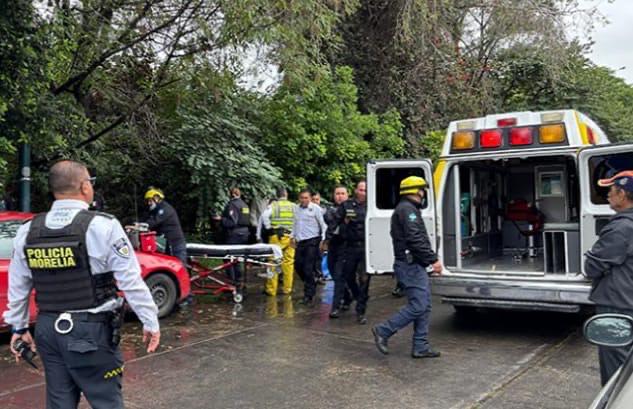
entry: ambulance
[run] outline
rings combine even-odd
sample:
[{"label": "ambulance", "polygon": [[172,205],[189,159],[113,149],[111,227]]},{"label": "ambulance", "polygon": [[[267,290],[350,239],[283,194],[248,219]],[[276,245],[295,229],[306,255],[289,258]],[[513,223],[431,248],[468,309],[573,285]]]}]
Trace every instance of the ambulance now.
[{"label": "ambulance", "polygon": [[591,305],[588,296],[592,285],[584,273],[584,254],[596,240],[601,229],[613,214],[606,200],[608,188],[599,187],[596,181],[633,168],[633,144],[612,144],[597,124],[585,115],[572,109],[538,112],[513,112],[450,122],[440,158],[435,168],[429,159],[370,161],[367,166],[367,191],[366,266],[370,274],[392,273],[393,255],[389,231],[392,212],[399,200],[399,183],[405,177],[413,175],[424,177],[431,189],[421,211],[428,233],[445,269],[442,275],[432,278],[432,293],[462,312],[476,307],[577,312]]}]

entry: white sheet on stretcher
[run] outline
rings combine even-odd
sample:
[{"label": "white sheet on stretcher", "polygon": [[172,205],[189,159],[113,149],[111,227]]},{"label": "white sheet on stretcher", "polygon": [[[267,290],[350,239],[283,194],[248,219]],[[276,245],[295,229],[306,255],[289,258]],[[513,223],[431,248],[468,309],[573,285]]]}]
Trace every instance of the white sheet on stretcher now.
[{"label": "white sheet on stretcher", "polygon": [[283,256],[280,246],[273,244],[262,244],[240,245],[215,245],[191,243],[187,243],[187,250],[201,251],[225,252],[235,255],[236,252],[240,252],[246,256],[251,257],[262,257],[268,255],[257,254],[259,255],[250,255],[252,250],[258,250],[263,251],[268,250],[269,254],[275,259],[281,259]]}]

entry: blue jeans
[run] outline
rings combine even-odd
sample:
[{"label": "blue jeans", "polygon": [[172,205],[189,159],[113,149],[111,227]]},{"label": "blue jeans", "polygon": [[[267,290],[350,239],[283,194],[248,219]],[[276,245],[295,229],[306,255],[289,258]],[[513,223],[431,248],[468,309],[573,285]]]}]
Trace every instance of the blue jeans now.
[{"label": "blue jeans", "polygon": [[403,286],[407,299],[407,303],[404,307],[385,322],[377,326],[377,330],[379,335],[385,338],[389,338],[401,329],[413,322],[414,327],[413,340],[413,348],[415,352],[422,352],[427,351],[430,347],[428,341],[428,329],[431,310],[431,298],[428,275],[424,268],[418,264],[409,264],[403,261],[395,261],[394,266],[394,270],[398,282]]}]

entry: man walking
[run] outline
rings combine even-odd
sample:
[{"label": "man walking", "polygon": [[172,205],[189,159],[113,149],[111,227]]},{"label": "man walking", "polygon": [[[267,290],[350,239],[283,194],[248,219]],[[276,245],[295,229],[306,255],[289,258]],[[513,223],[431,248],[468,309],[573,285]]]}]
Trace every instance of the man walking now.
[{"label": "man walking", "polygon": [[328,227],[328,235],[330,239],[325,241],[322,250],[327,252],[327,257],[328,267],[334,283],[334,291],[331,311],[329,315],[330,318],[339,318],[341,309],[348,310],[352,300],[352,297],[347,285],[342,269],[343,260],[342,255],[344,242],[342,238],[340,229],[336,224],[336,213],[341,205],[349,199],[348,191],[345,186],[340,185],[335,187],[333,194],[334,205],[327,209],[324,219]]},{"label": "man walking", "polygon": [[353,297],[356,301],[356,317],[359,324],[364,325],[368,322],[365,316],[369,294],[370,277],[365,268],[365,229],[366,207],[366,183],[363,179],[356,186],[354,198],[346,200],[338,209],[335,215],[334,223],[328,228],[327,237],[329,243],[338,229],[343,244],[342,255],[343,261],[342,274]]},{"label": "man walking", "polygon": [[312,305],[316,292],[315,265],[319,255],[319,247],[321,243],[325,238],[325,234],[327,229],[320,206],[314,204],[311,200],[311,192],[307,189],[303,189],[299,195],[299,206],[296,207],[295,211],[292,236],[293,243],[296,247],[295,262],[295,269],[304,283],[304,296],[301,304]]},{"label": "man walking", "polygon": [[[296,205],[288,200],[288,194],[286,189],[282,187],[277,189],[277,199],[266,209],[262,215],[262,220],[263,228],[270,231],[269,243],[279,245],[283,253],[281,265],[281,271],[283,275],[283,295],[291,295],[293,288],[295,249],[291,244],[291,237],[293,226],[295,209]],[[267,279],[264,290],[265,294],[273,297],[277,295],[277,290],[279,282],[279,275],[276,271],[271,278]]]},{"label": "man walking", "polygon": [[385,322],[376,326],[372,330],[377,348],[383,355],[388,353],[387,341],[394,334],[412,322],[414,326],[412,358],[432,358],[439,357],[440,353],[432,350],[427,339],[429,322],[431,310],[431,299],[428,274],[425,268],[431,265],[434,273],[441,274],[442,266],[431,246],[420,212],[422,201],[426,193],[427,183],[422,177],[411,176],[402,180],[400,186],[401,200],[394,210],[391,220],[391,234],[395,258],[394,269],[398,282],[404,287],[404,291],[407,297],[407,305]]},{"label": "man walking", "polygon": [[[118,333],[123,299],[117,296],[117,290],[123,291],[127,301],[143,324],[143,341],[150,340],[146,352],[154,352],[159,345],[160,337],[157,309],[149,290],[141,277],[141,271],[131,244],[117,219],[107,214],[87,211],[93,199],[92,179],[83,163],[63,161],[53,165],[49,173],[49,187],[56,200],[48,213],[36,215],[33,220],[20,227],[14,241],[14,250],[9,270],[8,310],[4,314],[5,321],[12,326],[11,351],[19,358],[14,346],[19,339],[38,351],[44,364],[47,396],[47,409],[77,408],[81,392],[93,408],[102,409],[123,408],[122,385],[123,361],[118,346]],[[34,343],[28,330],[29,318],[29,299],[32,288],[36,290],[36,301],[39,311]]]},{"label": "man walking", "polygon": [[[598,186],[610,187],[607,199],[611,208],[618,213],[601,230],[598,240],[585,255],[585,271],[588,277],[592,279],[592,289],[589,299],[596,303],[596,313],[618,313],[633,316],[633,246],[630,241],[633,236],[633,171],[623,171],[608,179],[598,180]],[[613,347],[599,346],[599,360],[602,385],[605,385],[625,360],[631,347]]]},{"label": "man walking", "polygon": [[[249,243],[250,225],[250,210],[248,206],[241,198],[241,192],[239,188],[233,186],[229,192],[231,198],[225,207],[223,212],[221,221],[225,234],[226,244],[244,245]],[[235,264],[227,271],[234,285],[241,289],[242,275],[239,264]]]}]

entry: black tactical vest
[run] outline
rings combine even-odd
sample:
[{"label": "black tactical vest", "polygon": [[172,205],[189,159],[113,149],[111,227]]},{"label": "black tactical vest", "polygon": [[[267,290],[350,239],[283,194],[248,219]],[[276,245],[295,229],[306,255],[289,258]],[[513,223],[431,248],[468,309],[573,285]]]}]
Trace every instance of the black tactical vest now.
[{"label": "black tactical vest", "polygon": [[238,214],[237,221],[237,226],[242,227],[250,227],[250,209],[246,204],[241,198],[233,199],[233,203],[234,209]]},{"label": "black tactical vest", "polygon": [[86,244],[86,233],[89,225],[96,213],[81,209],[76,215],[72,223],[60,229],[50,229],[45,226],[46,213],[39,214],[34,217],[31,223],[24,250],[28,266],[31,270],[33,282],[36,293],[36,302],[40,311],[49,312],[60,312],[93,308],[112,298],[116,297],[116,287],[112,272],[92,276]]}]

